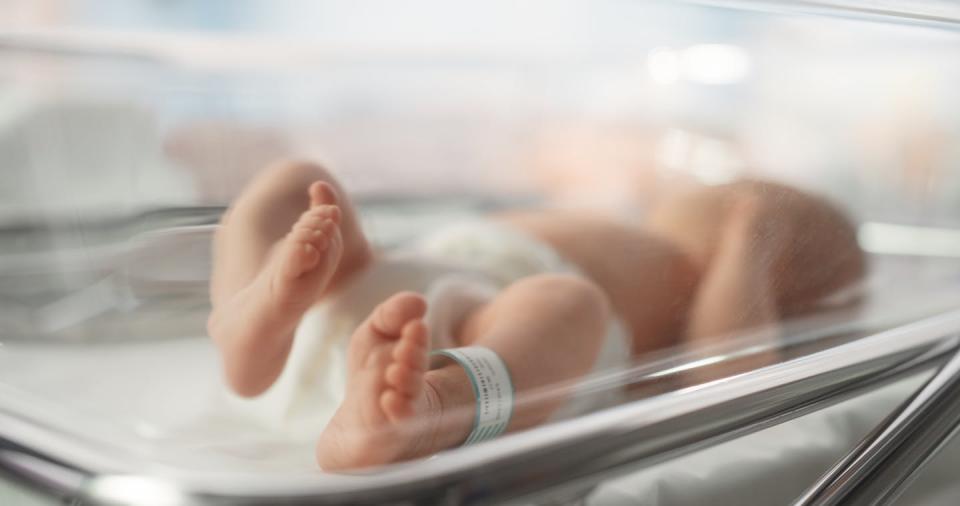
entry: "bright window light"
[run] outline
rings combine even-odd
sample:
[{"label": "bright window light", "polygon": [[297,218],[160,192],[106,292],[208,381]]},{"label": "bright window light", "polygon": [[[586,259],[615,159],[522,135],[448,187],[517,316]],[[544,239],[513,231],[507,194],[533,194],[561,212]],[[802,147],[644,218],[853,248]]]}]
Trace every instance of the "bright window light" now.
[{"label": "bright window light", "polygon": [[648,59],[648,70],[654,82],[663,85],[668,85],[676,83],[681,78],[681,62],[677,51],[670,48],[657,48],[650,51]]},{"label": "bright window light", "polygon": [[716,85],[731,84],[743,80],[749,73],[751,65],[749,54],[743,49],[737,46],[725,44],[699,44],[680,50],[664,47],[657,48],[650,51],[647,62],[648,72],[655,83],[662,85],[676,84],[681,79],[701,84]]}]

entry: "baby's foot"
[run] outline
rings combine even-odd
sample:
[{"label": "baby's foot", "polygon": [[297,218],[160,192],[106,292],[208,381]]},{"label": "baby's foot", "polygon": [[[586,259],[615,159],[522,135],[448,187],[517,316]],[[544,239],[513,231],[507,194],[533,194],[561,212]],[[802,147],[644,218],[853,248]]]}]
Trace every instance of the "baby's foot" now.
[{"label": "baby's foot", "polygon": [[251,284],[233,296],[227,303],[213,311],[208,322],[208,332],[224,353],[227,377],[234,390],[241,395],[256,395],[266,389],[274,380],[281,370],[292,342],[292,333],[304,312],[322,296],[337,268],[343,252],[343,243],[339,227],[340,215],[332,189],[328,184],[318,182],[309,187],[310,208],[302,214],[285,238],[278,242],[265,267]]},{"label": "baby's foot", "polygon": [[420,296],[410,293],[399,293],[378,306],[366,321],[353,334],[348,355],[348,385],[346,398],[322,434],[317,446],[317,460],[324,470],[335,470],[384,464],[417,456],[425,443],[425,437],[435,428],[430,414],[438,415],[435,392],[424,382],[428,348],[428,331],[421,319],[426,311],[426,304]]},{"label": "baby's foot", "polygon": [[340,209],[336,205],[335,195],[331,187],[325,183],[317,182],[309,187],[310,208],[302,214],[286,237],[278,244],[265,273],[268,277],[270,295],[278,312],[293,308],[301,310],[316,302],[327,287],[339,264],[343,253],[343,241],[339,226],[341,217]]}]

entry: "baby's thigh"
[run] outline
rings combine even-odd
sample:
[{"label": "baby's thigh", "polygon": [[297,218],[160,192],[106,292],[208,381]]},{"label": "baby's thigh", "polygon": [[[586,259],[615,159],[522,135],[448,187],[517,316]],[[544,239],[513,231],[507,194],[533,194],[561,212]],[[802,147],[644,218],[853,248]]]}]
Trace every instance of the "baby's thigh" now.
[{"label": "baby's thigh", "polygon": [[472,309],[458,325],[454,333],[459,345],[470,345],[492,334],[510,334],[516,339],[533,339],[542,340],[549,337],[541,334],[552,334],[556,336],[555,343],[560,341],[559,335],[582,330],[584,336],[602,336],[603,332],[595,331],[604,329],[610,312],[606,296],[600,287],[588,279],[577,275],[548,273],[521,278],[505,288],[489,301]]}]

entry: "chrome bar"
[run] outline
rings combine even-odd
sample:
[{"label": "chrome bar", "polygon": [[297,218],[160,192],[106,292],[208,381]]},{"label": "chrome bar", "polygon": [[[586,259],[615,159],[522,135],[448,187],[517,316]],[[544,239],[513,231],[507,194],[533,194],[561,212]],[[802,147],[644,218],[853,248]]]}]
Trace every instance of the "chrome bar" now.
[{"label": "chrome bar", "polygon": [[956,3],[943,0],[679,0],[687,3],[736,9],[785,14],[806,14],[890,23],[922,26],[953,30],[960,30],[960,7]]},{"label": "chrome bar", "polygon": [[58,461],[50,456],[41,455],[7,440],[0,436],[0,477],[5,475],[10,477],[30,486],[33,490],[62,499],[68,498],[76,493],[90,477],[89,473],[84,472]]},{"label": "chrome bar", "polygon": [[839,504],[890,504],[903,492],[919,472],[952,437],[960,426],[960,353],[956,353],[925,385],[882,424],[869,435],[837,466],[833,468],[796,502],[796,506],[813,505],[823,506]]}]

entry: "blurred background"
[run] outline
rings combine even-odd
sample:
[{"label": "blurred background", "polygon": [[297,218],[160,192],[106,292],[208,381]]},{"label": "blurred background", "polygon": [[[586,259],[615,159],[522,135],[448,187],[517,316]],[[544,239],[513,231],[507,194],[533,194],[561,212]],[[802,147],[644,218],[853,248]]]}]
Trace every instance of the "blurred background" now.
[{"label": "blurred background", "polygon": [[[23,333],[61,329],[107,309],[140,305],[145,289],[170,294],[171,285],[137,285],[147,273],[163,280],[204,282],[205,262],[177,262],[176,252],[205,249],[207,238],[160,247],[149,231],[212,223],[254,172],[273,160],[296,157],[323,161],[362,202],[445,203],[419,215],[452,216],[477,202],[588,208],[639,217],[664,190],[692,183],[717,184],[748,175],[774,179],[830,196],[860,223],[860,242],[869,252],[910,259],[908,274],[958,282],[954,269],[944,277],[942,260],[960,257],[960,33],[936,17],[958,14],[955,5],[937,0],[910,3],[916,15],[894,22],[846,18],[791,12],[779,2],[739,2],[754,9],[728,9],[723,2],[592,0],[463,3],[434,0],[282,1],[95,1],[3,0],[0,29],[0,275],[6,280],[0,326]],[[365,213],[384,243],[396,229],[396,213]],[[879,10],[904,3],[847,1]],[[163,259],[175,273],[159,275]],[[123,244],[123,263],[113,253]],[[142,246],[130,253],[131,237]]]},{"label": "blurred background", "polygon": [[960,35],[947,30],[752,12],[671,2],[597,1],[493,1],[475,5],[435,1],[215,1],[63,2],[6,0],[0,26],[0,153],[4,174],[0,189],[0,218],[10,220],[46,216],[129,213],[160,206],[227,203],[253,171],[279,157],[302,156],[326,161],[354,191],[377,194],[491,193],[628,208],[638,206],[661,186],[686,178],[715,184],[745,174],[762,174],[824,191],[847,204],[862,219],[947,225],[960,222],[960,172],[949,169],[958,165],[960,125]]}]

